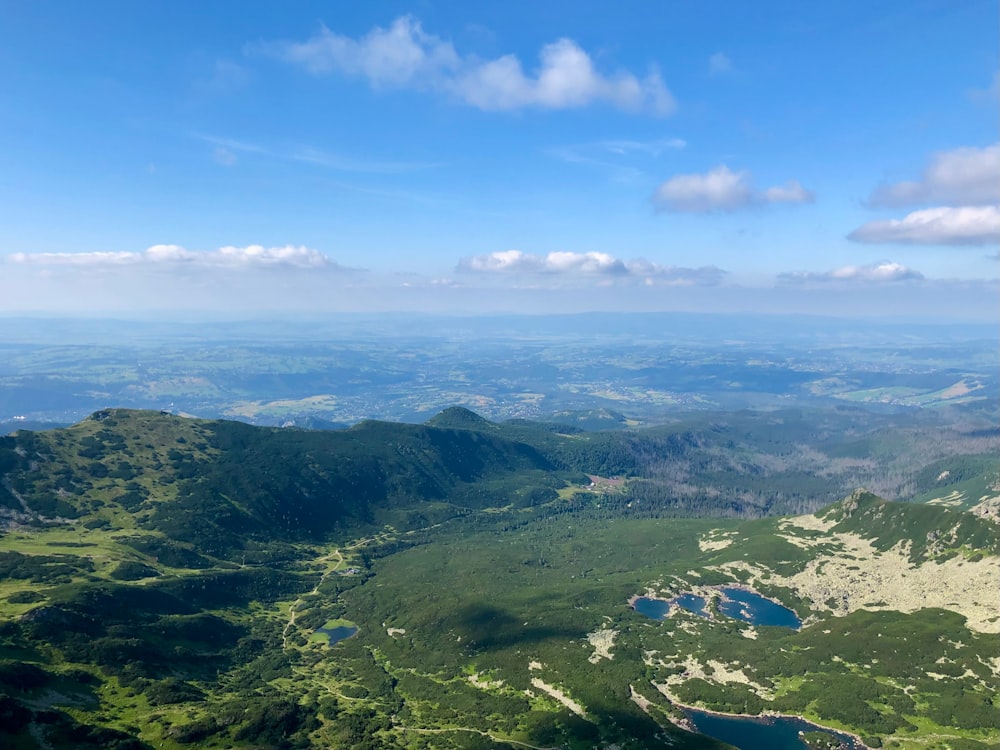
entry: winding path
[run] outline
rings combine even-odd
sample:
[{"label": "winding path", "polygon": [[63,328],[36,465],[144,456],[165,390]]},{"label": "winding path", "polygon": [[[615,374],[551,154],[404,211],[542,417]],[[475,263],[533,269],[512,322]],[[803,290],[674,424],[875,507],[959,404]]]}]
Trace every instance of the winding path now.
[{"label": "winding path", "polygon": [[[337,561],[332,567],[328,567],[312,590],[306,596],[312,596],[318,593],[319,589],[325,582],[329,576],[339,570],[345,563],[343,555],[339,549],[335,549],[323,557],[317,558],[317,562],[325,563],[329,563],[334,556],[337,556]],[[288,651],[288,640],[290,631],[295,625],[295,618],[298,610],[304,602],[304,596],[300,596],[291,604],[289,612],[289,618],[284,627],[282,633],[282,647],[283,651]]]}]

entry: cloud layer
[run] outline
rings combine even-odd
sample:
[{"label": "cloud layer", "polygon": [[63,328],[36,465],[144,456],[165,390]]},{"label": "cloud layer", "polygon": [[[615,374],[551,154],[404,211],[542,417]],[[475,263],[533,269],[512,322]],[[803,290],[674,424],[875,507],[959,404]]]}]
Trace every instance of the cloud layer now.
[{"label": "cloud layer", "polygon": [[875,264],[858,266],[854,265],[849,265],[825,272],[792,272],[779,275],[779,280],[788,283],[822,282],[827,283],[886,283],[921,280],[925,278],[922,273],[895,262],[883,261]]},{"label": "cloud layer", "polygon": [[747,171],[733,172],[724,164],[706,173],[677,175],[662,183],[652,197],[655,208],[662,211],[705,213],[720,211],[733,211],[758,205],[778,203],[808,203],[814,201],[814,195],[795,180],[789,180],[785,185],[759,190],[753,186],[751,174]]},{"label": "cloud layer", "polygon": [[1000,208],[993,206],[968,206],[964,207],[939,207],[913,211],[902,219],[881,220],[868,222],[849,234],[847,239],[863,243],[887,243],[941,245],[982,245],[1000,242]]},{"label": "cloud layer", "polygon": [[419,21],[407,15],[395,20],[389,28],[376,27],[358,39],[334,33],[325,27],[305,42],[272,42],[249,49],[302,67],[316,76],[335,73],[364,79],[375,89],[397,88],[445,93],[466,104],[485,110],[513,110],[529,107],[552,109],[576,108],[602,102],[630,111],[645,111],[660,115],[670,114],[675,108],[674,99],[654,68],[642,79],[627,71],[606,74],[597,70],[590,55],[572,40],[563,38],[544,46],[539,53],[539,65],[534,72],[526,75],[519,57],[507,55],[491,60],[483,60],[471,55],[460,55],[451,43],[424,31]]},{"label": "cloud layer", "polygon": [[525,276],[542,275],[573,279],[602,279],[606,282],[612,282],[616,280],[680,286],[713,285],[720,283],[726,274],[724,270],[711,266],[696,268],[686,268],[656,264],[644,259],[622,260],[610,254],[597,252],[580,253],[567,251],[553,252],[543,255],[525,253],[519,250],[507,250],[466,258],[460,261],[457,270],[463,272]]},{"label": "cloud layer", "polygon": [[141,252],[23,253],[14,253],[7,257],[9,263],[45,266],[109,267],[133,266],[168,267],[186,266],[220,268],[334,268],[339,267],[321,252],[302,246],[265,247],[258,245],[240,247],[226,246],[213,251],[192,251],[176,245],[154,245]]}]

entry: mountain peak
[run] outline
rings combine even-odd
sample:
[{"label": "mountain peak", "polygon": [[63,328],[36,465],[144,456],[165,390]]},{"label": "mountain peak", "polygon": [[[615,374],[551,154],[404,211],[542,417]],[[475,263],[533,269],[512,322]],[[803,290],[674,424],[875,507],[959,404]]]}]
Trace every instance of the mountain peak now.
[{"label": "mountain peak", "polygon": [[439,428],[482,430],[497,430],[497,425],[468,409],[460,406],[451,406],[425,422],[426,425]]}]

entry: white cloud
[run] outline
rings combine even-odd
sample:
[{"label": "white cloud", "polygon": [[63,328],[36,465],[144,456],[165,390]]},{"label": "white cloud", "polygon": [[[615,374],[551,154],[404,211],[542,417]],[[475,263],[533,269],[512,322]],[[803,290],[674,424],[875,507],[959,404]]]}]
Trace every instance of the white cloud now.
[{"label": "white cloud", "polygon": [[108,266],[132,264],[141,261],[141,254],[132,252],[94,252],[72,253],[27,253],[19,252],[8,255],[8,262],[21,264],[56,265],[101,265]]},{"label": "white cloud", "polygon": [[783,186],[776,186],[767,189],[762,193],[764,202],[773,203],[804,203],[811,202],[815,199],[811,192],[802,187],[798,181],[794,180],[790,180]]},{"label": "white cloud", "polygon": [[728,56],[721,52],[717,52],[709,57],[709,73],[712,75],[720,75],[728,73],[733,70],[733,66],[732,62]]},{"label": "white cloud", "polygon": [[659,210],[685,212],[732,211],[752,206],[773,203],[798,203],[813,202],[813,194],[801,186],[797,181],[791,180],[783,186],[773,187],[761,191],[754,188],[750,173],[746,171],[734,172],[724,164],[704,174],[677,175],[662,183],[653,196],[653,203]]},{"label": "white cloud", "polygon": [[244,247],[225,246],[216,251],[218,258],[221,262],[217,265],[253,266],[257,267],[266,266],[284,266],[304,268],[318,268],[331,266],[331,262],[327,256],[316,250],[301,246],[287,246],[266,248],[258,244]]},{"label": "white cloud", "polygon": [[622,260],[610,254],[597,252],[582,253],[567,251],[552,252],[545,255],[530,254],[519,250],[506,250],[462,259],[458,265],[457,271],[490,274],[505,274],[515,276],[540,276],[547,275],[565,278],[637,281],[648,284],[683,285],[713,285],[719,283],[726,274],[724,270],[711,266],[696,268],[687,268],[660,265],[644,259]]},{"label": "white cloud", "polygon": [[753,200],[753,190],[750,183],[749,173],[745,171],[734,173],[727,166],[723,165],[705,174],[677,175],[661,184],[654,195],[654,203],[658,208],[666,210],[700,212],[718,210],[734,210],[749,205]]},{"label": "white cloud", "polygon": [[646,110],[659,114],[669,114],[676,106],[658,73],[654,71],[641,81],[631,74],[623,72],[610,77],[603,75],[596,70],[589,55],[572,40],[561,39],[543,47],[540,54],[541,65],[535,77],[525,75],[519,60],[511,54],[485,63],[472,63],[448,86],[467,103],[485,110],[509,110],[532,106],[551,109],[576,108],[603,101],[626,110]]},{"label": "white cloud", "polygon": [[261,45],[258,50],[302,67],[315,75],[336,72],[365,77],[374,87],[400,87],[414,84],[418,86],[435,81],[447,71],[457,69],[460,64],[460,59],[451,44],[424,32],[419,22],[407,15],[395,20],[389,30],[377,26],[359,40],[336,34],[323,25],[318,33],[306,42],[278,42]]},{"label": "white cloud", "polygon": [[605,253],[593,252],[579,253],[567,251],[550,252],[545,258],[545,271],[560,273],[615,274],[620,274],[628,272],[624,263],[613,256]]},{"label": "white cloud", "polygon": [[878,187],[869,198],[869,205],[894,207],[930,204],[961,206],[994,204],[1000,201],[1000,142],[983,148],[965,147],[935,154],[918,181],[906,181]]},{"label": "white cloud", "polygon": [[590,55],[570,39],[560,39],[543,47],[539,53],[540,63],[534,74],[525,74],[520,60],[513,54],[485,61],[470,55],[460,56],[451,43],[425,32],[419,22],[409,15],[395,20],[387,30],[377,26],[358,40],[337,34],[324,27],[307,42],[275,42],[251,47],[249,51],[263,53],[302,67],[316,75],[334,73],[363,78],[374,88],[404,88],[435,91],[455,96],[461,101],[484,110],[512,110],[528,107],[560,109],[581,107],[605,101],[621,109],[665,115],[675,110],[675,102],[656,70],[651,70],[642,80],[626,70],[606,75],[597,70]]},{"label": "white cloud", "polygon": [[920,280],[925,279],[922,273],[895,262],[883,261],[875,264],[858,266],[854,265],[849,265],[825,272],[792,272],[779,275],[779,280],[794,283],[813,282],[854,283],[887,283]]},{"label": "white cloud", "polygon": [[964,207],[937,207],[915,211],[900,220],[884,220],[868,222],[849,234],[847,238],[855,242],[943,245],[983,245],[1000,241],[1000,208],[993,206],[968,206]]},{"label": "white cloud", "polygon": [[43,266],[108,267],[137,266],[165,268],[183,266],[193,266],[207,268],[341,268],[325,255],[316,250],[301,246],[267,247],[256,245],[241,247],[226,246],[213,251],[192,251],[176,245],[154,245],[141,252],[23,253],[15,253],[8,256],[8,263]]}]

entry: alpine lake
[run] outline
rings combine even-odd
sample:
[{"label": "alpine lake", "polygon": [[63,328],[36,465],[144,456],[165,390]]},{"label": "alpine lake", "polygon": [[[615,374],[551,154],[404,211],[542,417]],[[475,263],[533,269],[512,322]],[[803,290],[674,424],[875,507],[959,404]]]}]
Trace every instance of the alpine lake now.
[{"label": "alpine lake", "polygon": [[[829,746],[852,749],[863,747],[849,735],[815,725],[797,717],[779,716],[739,716],[718,714],[687,708],[683,712],[699,732],[716,738],[743,750],[800,750],[809,746],[802,737],[808,733],[824,733],[829,739]],[[718,597],[713,597],[715,610],[721,615],[746,622],[754,626],[800,628],[803,623],[794,611],[751,590],[733,586],[717,587]],[[688,592],[668,599],[661,599],[643,596],[635,599],[631,604],[637,612],[655,620],[667,619],[677,608],[707,619],[714,616],[709,597]]]},{"label": "alpine lake", "polygon": [[801,750],[808,747],[821,747],[817,744],[809,744],[802,738],[809,733],[821,733],[826,736],[823,747],[837,747],[856,750],[864,747],[852,736],[813,724],[797,717],[783,716],[745,717],[717,714],[685,708],[684,713],[696,728],[700,732],[730,744],[742,750]]},{"label": "alpine lake", "polygon": [[310,640],[323,643],[329,646],[333,646],[342,641],[352,637],[357,634],[358,628],[355,624],[345,620],[337,620],[328,621],[324,626],[316,629],[311,636]]}]

